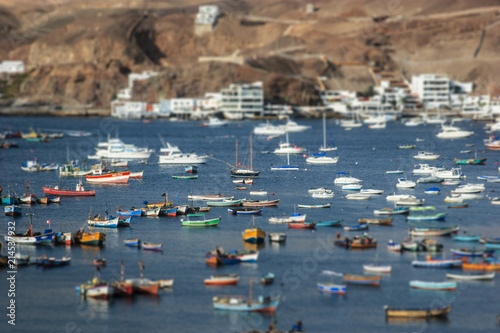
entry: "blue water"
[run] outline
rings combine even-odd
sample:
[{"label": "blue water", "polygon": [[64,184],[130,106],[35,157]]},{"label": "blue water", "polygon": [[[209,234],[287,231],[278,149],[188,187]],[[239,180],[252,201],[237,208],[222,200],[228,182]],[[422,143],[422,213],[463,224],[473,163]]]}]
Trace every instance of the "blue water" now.
[{"label": "blue water", "polygon": [[[414,190],[397,190],[395,186],[400,175],[386,175],[387,170],[406,170],[405,177],[416,180],[411,171],[419,162],[411,157],[419,150],[428,150],[442,154],[441,159],[428,164],[452,167],[454,158],[472,142],[478,150],[478,155],[488,157],[486,166],[462,166],[468,182],[478,182],[477,175],[498,175],[499,152],[486,151],[482,142],[487,136],[481,123],[463,122],[459,127],[476,132],[470,139],[442,140],[435,138],[438,126],[405,127],[399,123],[389,123],[386,130],[370,130],[365,127],[347,131],[328,119],[327,130],[338,147],[339,162],[334,165],[306,165],[304,156],[290,156],[290,164],[302,167],[299,172],[271,172],[271,165],[286,165],[286,156],[261,153],[276,149],[279,139],[253,138],[253,167],[262,174],[245,192],[236,190],[224,161],[235,164],[235,139],[239,141],[239,163],[250,164],[249,134],[258,123],[246,121],[219,128],[200,128],[196,122],[174,123],[160,120],[145,124],[140,121],[118,121],[110,119],[10,118],[1,117],[0,130],[5,130],[10,123],[13,129],[28,130],[29,125],[42,130],[90,130],[94,136],[81,138],[67,136],[47,143],[31,143],[19,140],[20,149],[0,149],[0,184],[6,194],[9,183],[18,194],[24,193],[27,179],[34,194],[42,196],[41,186],[59,184],[57,172],[31,173],[21,171],[20,164],[35,155],[41,163],[66,162],[68,150],[72,159],[82,159],[93,152],[97,142],[117,133],[123,141],[159,150],[161,143],[158,135],[184,151],[211,154],[214,158],[198,168],[198,180],[172,180],[171,175],[184,173],[184,166],[157,166],[157,155],[152,156],[148,165],[129,163],[131,171],[144,170],[144,180],[131,180],[125,186],[94,186],[97,196],[89,198],[63,198],[60,205],[23,207],[23,213],[34,212],[34,229],[43,229],[50,218],[53,230],[74,231],[84,224],[89,213],[103,213],[106,205],[111,213],[118,205],[123,209],[142,206],[142,201],[157,202],[164,200],[161,194],[167,191],[170,199],[182,204],[192,204],[186,199],[189,194],[225,193],[241,198],[250,198],[248,190],[265,190],[280,200],[279,206],[265,208],[262,217],[255,218],[255,223],[268,232],[283,230],[287,232],[286,244],[262,244],[258,263],[214,268],[205,265],[204,254],[219,245],[228,250],[248,248],[242,241],[241,233],[251,222],[251,216],[229,216],[226,208],[212,208],[208,217],[223,216],[217,229],[181,229],[180,218],[134,218],[130,229],[106,230],[106,247],[19,246],[17,251],[32,256],[72,256],[71,265],[61,268],[19,267],[16,277],[16,332],[126,332],[135,327],[144,332],[232,332],[256,329],[265,330],[273,318],[264,315],[215,312],[212,307],[212,297],[221,294],[248,294],[250,277],[254,280],[253,295],[281,295],[282,301],[274,318],[279,329],[287,330],[299,319],[308,332],[355,331],[391,332],[489,332],[497,329],[498,299],[498,277],[489,282],[460,283],[457,292],[437,292],[410,290],[408,280],[444,281],[447,269],[419,269],[411,267],[411,261],[426,256],[409,253],[400,254],[387,252],[387,240],[401,241],[408,236],[408,226],[404,216],[395,216],[393,227],[371,226],[368,233],[379,241],[378,249],[352,251],[334,247],[332,240],[337,232],[345,233],[342,228],[319,228],[315,230],[291,230],[267,223],[270,216],[305,212],[309,221],[344,219],[344,225],[358,224],[357,219],[373,217],[373,210],[391,206],[384,198],[392,192],[414,194],[439,211],[448,210],[443,200],[450,188],[438,184],[442,191],[441,195],[425,195],[424,190],[436,184],[418,184]],[[74,288],[92,278],[96,272],[91,261],[98,256],[106,258],[108,264],[102,271],[102,277],[109,281],[120,278],[120,261],[124,260],[126,277],[139,277],[138,261],[142,259],[145,265],[145,277],[157,279],[175,278],[173,290],[163,290],[158,297],[137,296],[133,299],[115,299],[110,302],[81,300]],[[363,274],[362,263],[392,264],[392,275],[384,275],[380,288],[348,285],[345,297],[320,295],[317,290],[318,272],[326,269],[344,273]],[[470,233],[500,237],[498,208],[485,199],[472,201],[466,209],[449,209],[445,222],[436,222],[443,226],[459,225]],[[446,321],[386,322],[383,306],[421,306],[451,304],[452,309]],[[363,181],[363,187],[385,190],[384,194],[366,201],[351,201],[344,198],[347,193],[333,184],[336,172],[347,172]],[[303,146],[312,154],[322,142],[322,120],[303,120],[298,123],[313,126],[309,131],[290,134],[290,142]],[[234,287],[204,287],[203,279],[215,274],[240,273],[240,284]],[[123,240],[130,238],[165,244],[163,254],[124,247]],[[309,188],[322,186],[335,190],[335,199],[312,199],[307,192]],[[333,202],[331,209],[297,209],[295,204]],[[6,279],[2,278],[0,285],[0,307],[4,309],[8,304]],[[264,287],[258,283],[260,276],[269,272],[276,274],[276,283]],[[444,256],[449,256],[449,249],[468,245],[454,243],[452,238],[439,238],[446,250]],[[18,231],[25,231],[27,216],[15,218]],[[487,182],[485,195],[496,196],[496,185]],[[1,315],[0,330],[15,331]],[[63,187],[73,188],[77,180],[62,178]],[[417,143],[417,149],[398,149],[398,145]],[[6,222],[0,233],[6,234]],[[426,141],[416,143],[416,137]]]}]

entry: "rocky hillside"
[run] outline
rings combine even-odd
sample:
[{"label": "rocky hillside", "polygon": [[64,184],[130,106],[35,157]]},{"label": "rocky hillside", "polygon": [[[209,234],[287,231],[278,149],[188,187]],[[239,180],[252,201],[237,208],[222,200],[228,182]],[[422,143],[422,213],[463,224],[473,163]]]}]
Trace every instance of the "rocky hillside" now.
[{"label": "rocky hillside", "polygon": [[264,80],[266,100],[283,103],[316,105],[320,102],[316,90],[322,86],[317,77],[323,76],[325,88],[363,91],[374,82],[370,69],[375,67],[393,71],[408,79],[414,73],[434,72],[445,73],[454,79],[475,81],[480,92],[500,86],[496,78],[500,73],[497,54],[500,49],[500,7],[497,0],[468,0],[377,1],[359,0],[315,1],[315,13],[306,13],[306,1],[266,0],[237,0],[216,2],[222,13],[213,31],[201,35],[195,34],[194,20],[199,4],[215,4],[204,0],[170,1],[70,0],[45,4],[24,0],[0,0],[0,59],[21,59],[30,71],[20,79],[0,82],[0,90],[10,92],[4,98],[21,97],[24,101],[64,105],[108,105],[119,90],[127,85],[127,74],[148,69],[160,72],[159,79],[135,85],[134,97],[156,102],[160,98],[180,96],[200,96],[209,91],[216,91],[232,82]]}]

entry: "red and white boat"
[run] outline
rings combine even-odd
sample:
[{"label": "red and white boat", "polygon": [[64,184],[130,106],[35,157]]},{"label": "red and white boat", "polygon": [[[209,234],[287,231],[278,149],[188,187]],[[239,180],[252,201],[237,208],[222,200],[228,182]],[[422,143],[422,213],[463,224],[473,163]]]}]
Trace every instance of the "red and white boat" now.
[{"label": "red and white boat", "polygon": [[107,299],[111,298],[115,291],[113,287],[106,284],[100,284],[102,285],[98,285],[87,288],[85,294],[86,297],[101,299]]},{"label": "red and white boat", "polygon": [[36,196],[33,194],[30,195],[29,192],[29,183],[27,180],[26,185],[26,195],[22,197],[19,198],[20,202],[23,204],[29,204],[29,205],[37,203],[36,202]]},{"label": "red and white boat", "polygon": [[130,172],[130,179],[142,179],[144,170],[140,172]]},{"label": "red and white boat", "polygon": [[87,175],[86,178],[87,182],[92,183],[118,184],[127,184],[130,177],[130,171],[126,172],[117,173],[99,174]]},{"label": "red and white boat", "polygon": [[500,139],[494,136],[492,136],[492,137],[486,140],[485,141],[484,143],[487,149],[494,150],[500,150]]},{"label": "red and white boat", "polygon": [[68,232],[66,233],[62,233],[62,232],[56,234],[56,243],[58,244],[71,245],[72,243],[72,233]]},{"label": "red and white boat", "polygon": [[205,285],[212,285],[216,286],[229,285],[237,285],[239,280],[239,275],[237,274],[227,274],[225,275],[212,275],[209,279],[205,279],[204,281]]},{"label": "red and white boat", "polygon": [[95,190],[85,190],[82,182],[79,182],[76,186],[76,190],[59,189],[58,185],[52,188],[48,187],[42,187],[43,191],[44,192],[46,196],[95,196]]}]

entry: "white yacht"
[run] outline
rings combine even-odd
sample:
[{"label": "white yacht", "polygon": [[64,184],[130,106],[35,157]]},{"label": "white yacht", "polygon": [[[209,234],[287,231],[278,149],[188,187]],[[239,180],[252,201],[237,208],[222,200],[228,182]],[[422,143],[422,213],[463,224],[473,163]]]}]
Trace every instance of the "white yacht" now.
[{"label": "white yacht", "polygon": [[453,139],[466,138],[471,136],[475,132],[471,131],[466,131],[454,126],[448,126],[442,125],[441,133],[440,131],[436,136],[437,137],[443,139]]},{"label": "white yacht", "polygon": [[397,188],[414,188],[416,185],[417,184],[413,181],[409,180],[405,178],[400,178],[399,177],[398,182],[396,185]]},{"label": "white yacht", "polygon": [[433,176],[442,178],[447,179],[458,179],[465,178],[465,177],[462,172],[461,168],[453,168],[449,170],[446,170],[436,171],[431,174]]},{"label": "white yacht", "polygon": [[283,130],[286,132],[300,132],[305,131],[311,128],[311,126],[301,125],[297,124],[296,122],[289,119],[288,119],[286,123],[284,125],[278,126],[278,128]]},{"label": "white yacht", "polygon": [[305,162],[312,164],[334,164],[338,162],[339,158],[338,156],[332,157],[326,156],[325,153],[320,153],[318,154],[313,154],[313,156],[307,158]]},{"label": "white yacht", "polygon": [[422,118],[416,117],[414,117],[404,123],[405,126],[409,127],[413,127],[418,126],[424,124],[424,120]]},{"label": "white yacht", "polygon": [[110,159],[148,159],[154,151],[153,149],[143,148],[138,148],[134,145],[130,144],[125,144],[121,143],[123,144],[110,145],[106,148],[102,149],[97,148],[96,150],[95,157],[99,158]]},{"label": "white yacht", "polygon": [[288,138],[288,132],[286,132],[286,142],[282,143],[279,144],[279,148],[276,148],[274,151],[275,154],[298,154],[303,152],[307,149],[301,147],[297,147],[289,143]]},{"label": "white yacht", "polygon": [[339,185],[356,184],[362,182],[362,180],[349,176],[347,176],[347,174],[343,172],[338,172],[337,175],[336,179],[334,180],[334,184]]},{"label": "white yacht", "polygon": [[442,167],[429,166],[428,164],[419,164],[419,168],[414,169],[412,172],[413,174],[422,175],[429,175],[436,171],[441,171],[446,169]]},{"label": "white yacht", "polygon": [[458,186],[456,189],[451,191],[451,193],[459,193],[463,194],[470,193],[479,193],[484,191],[486,189],[485,188],[484,184],[466,184],[464,185]]},{"label": "white yacht", "polygon": [[285,130],[279,126],[275,126],[268,122],[265,123],[260,125],[254,128],[254,134],[258,135],[262,135],[279,136],[285,134]]},{"label": "white yacht", "polygon": [[413,158],[423,160],[435,160],[439,158],[440,156],[441,155],[430,152],[424,151],[420,151],[416,154],[418,155],[414,155]]},{"label": "white yacht", "polygon": [[165,147],[160,149],[161,155],[159,155],[159,159],[158,164],[204,164],[208,158],[206,155],[200,156],[194,153],[185,154],[181,152],[181,150],[176,146],[174,146],[167,142]]}]

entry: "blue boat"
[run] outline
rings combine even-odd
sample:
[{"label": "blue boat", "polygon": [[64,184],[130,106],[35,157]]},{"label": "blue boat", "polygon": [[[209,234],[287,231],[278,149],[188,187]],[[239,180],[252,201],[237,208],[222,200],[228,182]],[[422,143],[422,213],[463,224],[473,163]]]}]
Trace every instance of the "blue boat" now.
[{"label": "blue boat", "polygon": [[178,207],[176,205],[175,207],[163,208],[160,209],[159,215],[163,216],[167,215],[168,216],[176,216]]},{"label": "blue boat", "polygon": [[118,227],[130,227],[130,224],[132,217],[127,217],[129,218],[119,218],[118,223]]},{"label": "blue boat", "polygon": [[451,254],[455,256],[468,257],[481,257],[485,255],[488,256],[493,254],[495,250],[494,249],[490,249],[484,250],[485,249],[478,250],[463,248],[461,249],[450,249]]},{"label": "blue boat", "polygon": [[426,194],[438,194],[440,193],[440,189],[436,187],[432,187],[427,189],[424,191]]},{"label": "blue boat", "polygon": [[346,285],[341,284],[327,283],[317,283],[318,289],[319,291],[323,293],[334,294],[341,294],[341,295],[345,294],[346,290]]},{"label": "blue boat", "polygon": [[332,221],[328,221],[318,222],[316,223],[316,227],[327,227],[340,226],[343,220],[336,220]]},{"label": "blue boat", "polygon": [[485,245],[487,249],[500,249],[500,244],[494,243],[486,243]]},{"label": "blue boat", "polygon": [[131,247],[140,247],[141,242],[140,239],[131,239],[129,240],[124,240],[125,245]]},{"label": "blue boat", "polygon": [[19,206],[13,205],[9,205],[4,208],[5,215],[8,216],[17,216],[21,215],[22,211],[21,207]]},{"label": "blue boat", "polygon": [[190,165],[185,167],[185,172],[190,173],[197,173],[197,166],[193,165]]},{"label": "blue boat", "polygon": [[368,223],[365,223],[361,224],[352,226],[348,226],[344,227],[344,230],[347,231],[356,231],[367,230],[368,228]]},{"label": "blue boat", "polygon": [[474,242],[479,241],[481,238],[481,236],[469,235],[456,235],[454,236],[453,236],[455,241],[459,241]]},{"label": "blue boat", "polygon": [[252,300],[252,279],[250,279],[250,286],[249,299],[241,295],[223,295],[217,296],[213,298],[213,305],[214,309],[219,310],[231,311],[240,312],[254,312],[275,313],[276,309],[279,304],[279,297],[272,298],[269,296],[259,296],[257,300]]},{"label": "blue boat", "polygon": [[19,203],[19,199],[17,197],[7,196],[2,198],[2,204],[7,205],[14,205]]},{"label": "blue boat", "polygon": [[116,214],[120,216],[140,217],[142,213],[142,210],[138,209],[140,210],[121,211],[117,211]]},{"label": "blue boat", "polygon": [[420,261],[416,260],[412,261],[412,266],[417,267],[439,268],[458,267],[460,267],[463,263],[462,259],[444,259],[440,260],[435,259],[428,261]]}]

